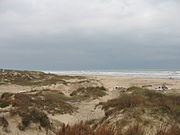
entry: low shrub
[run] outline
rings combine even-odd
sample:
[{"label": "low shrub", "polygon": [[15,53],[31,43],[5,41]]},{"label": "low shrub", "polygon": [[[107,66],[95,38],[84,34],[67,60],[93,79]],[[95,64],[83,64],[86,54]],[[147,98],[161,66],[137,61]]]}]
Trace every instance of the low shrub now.
[{"label": "low shrub", "polygon": [[45,128],[50,128],[51,127],[49,119],[45,113],[37,110],[32,110],[30,113],[31,118],[32,116],[32,121],[36,123],[38,123],[36,122],[40,123],[41,126]]},{"label": "low shrub", "polygon": [[88,88],[83,87],[81,88],[79,88],[71,93],[70,96],[83,96],[89,98],[95,98],[102,97],[106,95],[106,89],[103,87],[86,87]]},{"label": "low shrub", "polygon": [[133,86],[128,88],[127,87],[127,91],[133,91],[131,92],[135,91],[138,91],[142,89],[143,88],[135,87],[137,86]]},{"label": "low shrub", "polygon": [[122,130],[120,129],[116,130],[116,131],[107,125],[102,125],[100,126],[96,129],[94,129],[88,125],[82,122],[79,123],[71,126],[69,125],[63,125],[62,127],[56,135],[143,135],[144,133],[144,131],[143,131],[141,126],[137,125],[130,126],[126,131],[122,132]]},{"label": "low shrub", "polygon": [[4,108],[10,105],[10,103],[5,101],[3,102],[4,101],[0,101],[0,108]]},{"label": "low shrub", "polygon": [[13,94],[14,93],[10,93],[6,92],[2,94],[1,97],[2,100],[9,100],[9,99]]},{"label": "low shrub", "polygon": [[28,110],[28,112],[17,112],[22,118],[20,126],[19,124],[19,128],[20,130],[24,130],[29,126],[31,122],[38,123],[42,126],[41,127],[45,128],[46,129],[50,129],[51,127],[49,119],[45,113],[37,110],[35,109],[31,109],[33,110]]},{"label": "low shrub", "polygon": [[77,109],[65,101],[71,100],[69,98],[61,94],[57,93],[55,93],[47,91],[48,92],[38,93],[37,94],[32,97],[34,97],[33,104],[38,108],[40,108],[48,112],[49,113],[54,114],[58,113],[60,114],[71,113],[75,110]]},{"label": "low shrub", "polygon": [[102,103],[103,107],[103,109],[107,110],[106,111],[110,109],[108,108],[114,108],[114,110],[113,111],[111,110],[109,111],[114,112],[122,109],[128,108],[135,107],[137,106],[145,103],[145,98],[141,96],[136,95],[132,95],[124,94],[122,95],[118,98],[111,100],[107,101],[106,103]]},{"label": "low shrub", "polygon": [[32,104],[32,100],[30,96],[31,95],[25,94],[21,94],[19,93],[14,95],[14,100],[12,100],[12,105],[16,107],[21,107],[19,108],[23,107],[21,108],[25,107],[33,105]]},{"label": "low shrub", "polygon": [[144,132],[141,126],[137,124],[135,124],[131,126],[123,133],[120,134],[124,135],[144,135]]},{"label": "low shrub", "polygon": [[107,125],[104,125],[100,126],[100,127],[96,129],[95,134],[96,135],[115,135],[115,131]]},{"label": "low shrub", "polygon": [[90,126],[87,125],[82,122],[79,123],[72,126],[68,125],[66,125],[64,124],[57,134],[58,135],[94,135],[94,131],[92,130]]},{"label": "low shrub", "polygon": [[9,132],[8,128],[9,124],[6,118],[4,117],[0,117],[0,126],[2,126],[4,131],[7,132]]},{"label": "low shrub", "polygon": [[70,104],[65,101],[67,101],[70,99],[64,95],[60,94],[62,93],[57,93],[46,91],[41,91],[34,94],[25,94],[21,93],[15,94],[7,99],[4,98],[0,100],[0,107],[4,107],[10,104],[18,110],[26,112],[28,109],[33,107],[34,108],[44,110],[48,112],[49,113],[53,114],[60,113],[58,114],[72,113],[72,112],[77,109],[71,105]]},{"label": "low shrub", "polygon": [[119,97],[115,99],[110,100],[105,103],[100,103],[103,105],[103,109],[105,109],[106,113],[106,114],[110,114],[116,111],[118,111],[122,109],[127,108],[137,107],[141,105],[144,107],[148,107],[152,109],[154,109],[154,111],[163,113],[167,113],[174,117],[178,121],[180,121],[180,118],[177,116],[180,116],[180,96],[172,95],[166,95],[159,92],[153,90],[149,90],[136,87],[131,87],[127,89],[129,90],[127,91],[133,91],[129,94],[124,94]]},{"label": "low shrub", "polygon": [[180,131],[180,128],[178,126],[174,125],[173,124],[170,128],[164,127],[165,128],[161,127],[159,128],[156,134],[157,135],[179,135]]}]

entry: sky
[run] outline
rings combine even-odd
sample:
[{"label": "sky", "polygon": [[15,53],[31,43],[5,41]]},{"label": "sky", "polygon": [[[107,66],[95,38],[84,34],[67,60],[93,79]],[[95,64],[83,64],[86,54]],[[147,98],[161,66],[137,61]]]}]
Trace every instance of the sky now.
[{"label": "sky", "polygon": [[78,70],[131,69],[180,69],[180,0],[0,0],[0,68],[38,70]]}]

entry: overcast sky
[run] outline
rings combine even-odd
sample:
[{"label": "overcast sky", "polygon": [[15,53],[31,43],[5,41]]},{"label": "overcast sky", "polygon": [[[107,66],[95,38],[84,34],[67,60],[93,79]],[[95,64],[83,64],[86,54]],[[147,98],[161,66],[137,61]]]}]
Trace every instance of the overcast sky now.
[{"label": "overcast sky", "polygon": [[22,69],[45,70],[72,70],[95,69],[170,69],[180,69],[180,0],[0,0],[0,68]]}]

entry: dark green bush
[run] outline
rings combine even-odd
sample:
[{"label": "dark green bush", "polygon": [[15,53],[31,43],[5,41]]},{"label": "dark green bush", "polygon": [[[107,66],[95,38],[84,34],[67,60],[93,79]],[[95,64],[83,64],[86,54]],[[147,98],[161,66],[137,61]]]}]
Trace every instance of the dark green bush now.
[{"label": "dark green bush", "polygon": [[17,112],[22,118],[21,125],[20,123],[19,128],[20,130],[24,130],[29,126],[31,122],[38,123],[44,128],[46,129],[50,129],[51,127],[49,119],[47,115],[43,112],[39,111],[35,109],[31,109],[33,110],[27,110],[27,112]]},{"label": "dark green bush", "polygon": [[10,105],[10,104],[11,103],[7,102],[3,101],[5,102],[0,102],[0,108],[4,108]]}]

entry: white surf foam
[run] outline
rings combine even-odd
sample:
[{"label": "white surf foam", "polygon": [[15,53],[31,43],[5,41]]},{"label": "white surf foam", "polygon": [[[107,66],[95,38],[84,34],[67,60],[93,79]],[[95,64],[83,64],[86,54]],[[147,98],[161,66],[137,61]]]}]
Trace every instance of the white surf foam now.
[{"label": "white surf foam", "polygon": [[160,78],[176,78],[180,79],[180,71],[43,71],[46,73],[51,73],[63,75],[89,75],[106,76],[121,76],[138,77],[143,77]]}]

